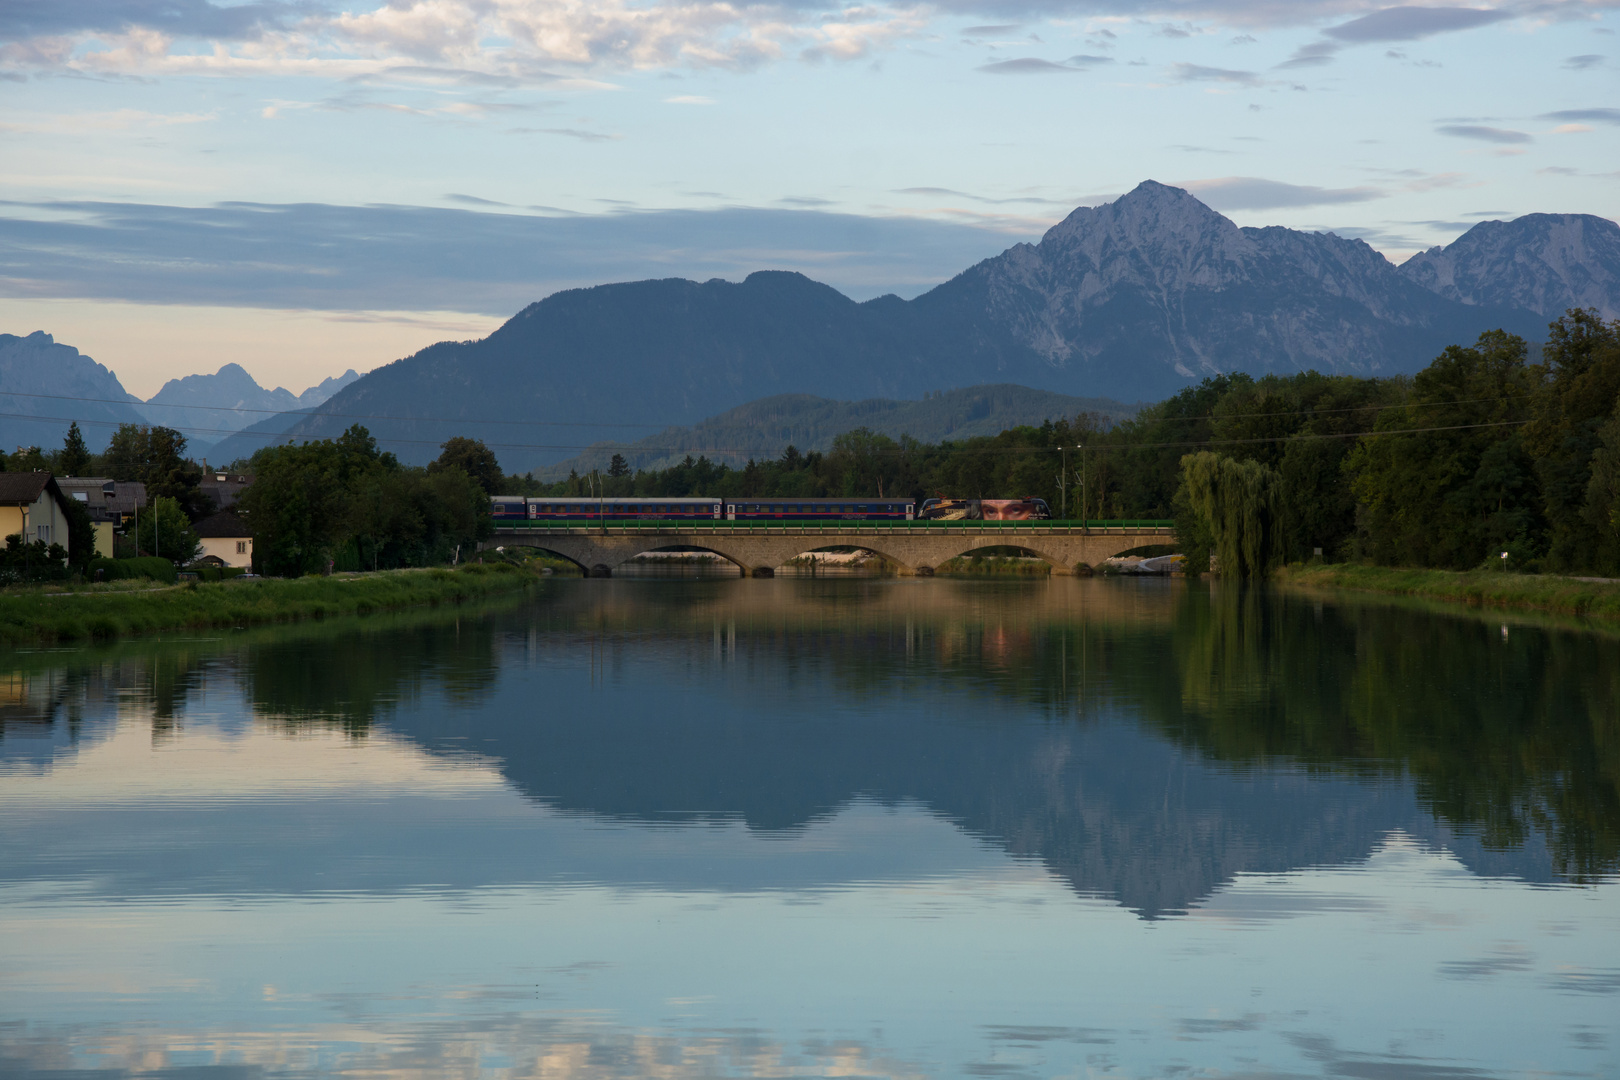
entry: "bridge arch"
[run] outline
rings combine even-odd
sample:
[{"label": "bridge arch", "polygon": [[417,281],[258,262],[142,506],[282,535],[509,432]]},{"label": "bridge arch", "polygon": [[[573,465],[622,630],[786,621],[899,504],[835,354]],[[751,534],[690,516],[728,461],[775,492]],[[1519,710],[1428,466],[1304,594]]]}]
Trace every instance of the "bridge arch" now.
[{"label": "bridge arch", "polygon": [[1001,537],[986,537],[952,556],[952,559],[982,555],[988,556],[999,555],[1009,551],[1016,551],[1027,557],[1031,557],[1043,560],[1053,571],[1067,571],[1073,568],[1064,558],[1055,555],[1039,546],[1033,546],[1027,543],[1008,544]]},{"label": "bridge arch", "polygon": [[749,571],[749,567],[734,555],[729,553],[714,545],[687,543],[683,542],[665,544],[635,552],[616,565],[622,566],[643,555],[673,552],[706,552],[735,565],[745,576]]}]

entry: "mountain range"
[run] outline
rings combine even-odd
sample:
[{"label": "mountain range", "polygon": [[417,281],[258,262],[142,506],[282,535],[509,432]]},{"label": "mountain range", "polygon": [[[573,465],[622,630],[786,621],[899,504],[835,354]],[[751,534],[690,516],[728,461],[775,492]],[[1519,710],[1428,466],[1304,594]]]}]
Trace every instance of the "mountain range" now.
[{"label": "mountain range", "polygon": [[[890,294],[860,304],[797,273],[759,272],[740,282],[653,280],[563,291],[532,304],[482,341],[441,343],[371,372],[292,425],[264,425],[296,438],[336,436],[356,416],[400,417],[366,424],[405,460],[428,460],[452,433],[485,438],[508,467],[525,469],[557,462],[596,442],[622,444],[635,427],[687,425],[762,398],[798,393],[838,399],[916,399],[940,390],[1003,382],[1065,394],[1154,401],[1216,372],[1291,373],[1308,369],[1368,376],[1418,371],[1448,344],[1470,342],[1486,329],[1504,328],[1536,341],[1568,306],[1592,306],[1611,318],[1620,314],[1620,225],[1591,215],[1537,215],[1477,225],[1457,241],[1397,266],[1361,240],[1280,228],[1241,228],[1185,191],[1148,180],[1112,203],[1076,210],[1035,244],[1018,244],[908,302]],[[220,451],[249,452],[265,439],[251,428]]]},{"label": "mountain range", "polygon": [[1038,425],[1047,419],[1092,413],[1108,420],[1127,419],[1139,409],[1107,398],[1080,398],[1003,383],[935,393],[918,402],[883,399],[843,402],[802,394],[778,395],[745,404],[691,426],[675,426],[627,445],[606,443],[565,461],[534,470],[537,479],[549,480],[609,467],[612,456],[621,451],[633,467],[657,469],[672,467],[688,455],[702,455],[736,466],[749,459],[775,459],[790,445],[804,451],[827,451],[838,435],[861,427],[896,438],[906,434],[925,443],[990,435],[1021,425]]},{"label": "mountain range", "polygon": [[139,409],[151,422],[184,430],[195,447],[211,447],[226,436],[272,416],[316,407],[360,377],[352,367],[341,376],[331,377],[297,395],[283,388],[265,389],[239,364],[226,363],[213,375],[198,374],[170,380]]},{"label": "mountain range", "polygon": [[70,422],[77,421],[92,449],[101,449],[119,424],[159,424],[179,429],[187,436],[190,453],[207,456],[222,438],[267,418],[286,417],[279,422],[288,427],[298,418],[294,410],[314,408],[360,377],[352,368],[296,395],[283,388],[265,390],[241,366],[229,362],[212,375],[194,375],[171,380],[146,402],[126,391],[112,370],[38,330],[25,337],[0,333],[0,449],[34,446],[50,449],[60,446]]},{"label": "mountain range", "polygon": [[[1006,383],[1064,395],[1155,401],[1216,372],[1287,373],[1309,370],[1369,376],[1413,372],[1450,344],[1471,342],[1483,330],[1502,328],[1539,341],[1548,323],[1575,305],[1620,318],[1620,225],[1588,214],[1539,214],[1478,224],[1452,243],[1395,265],[1361,240],[1276,227],[1242,228],[1182,190],[1148,180],[1112,203],[1077,209],[1034,244],[1018,244],[908,302],[890,294],[860,304],[798,273],[764,271],[741,281],[650,280],[562,291],[530,305],[482,341],[442,342],[355,379],[321,404],[270,416],[211,447],[218,462],[248,455],[270,441],[335,436],[358,419],[406,462],[429,461],[452,434],[483,438],[510,470],[557,464],[599,444],[628,445],[641,433],[686,427],[762,399],[802,394],[844,402],[876,399],[916,401],[947,389]],[[206,399],[216,411],[195,436],[206,443],[227,426],[218,417],[252,418],[230,365],[209,379],[220,394],[191,396],[191,380],[176,380],[163,404],[194,407]],[[0,380],[0,410],[30,411],[8,403]]]}]

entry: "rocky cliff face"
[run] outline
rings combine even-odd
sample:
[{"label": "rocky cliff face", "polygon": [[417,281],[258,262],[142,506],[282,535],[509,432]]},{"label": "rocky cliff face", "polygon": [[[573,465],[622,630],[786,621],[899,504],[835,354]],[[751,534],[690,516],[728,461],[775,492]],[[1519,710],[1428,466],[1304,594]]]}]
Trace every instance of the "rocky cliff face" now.
[{"label": "rocky cliff face", "polygon": [[1529,309],[1550,320],[1571,308],[1594,308],[1607,319],[1620,318],[1620,224],[1592,215],[1570,214],[1531,214],[1509,221],[1481,222],[1447,247],[1436,247],[1413,257],[1399,268],[1402,276],[1443,297],[1470,305],[1506,305]]},{"label": "rocky cliff face", "polygon": [[[1365,242],[1280,228],[1240,228],[1183,190],[1148,181],[1113,203],[1076,210],[1034,245],[1022,244],[978,265],[916,302],[919,307],[960,309],[991,325],[1056,368],[1091,374],[1110,368],[1115,386],[1127,372],[1146,390],[1168,389],[1169,383],[1234,370],[1292,372],[1309,368],[1366,375],[1408,369],[1453,340],[1472,338],[1481,313],[1460,314],[1456,298],[1443,298],[1405,276]],[[1532,323],[1524,312],[1492,311],[1489,318],[1523,331]]]},{"label": "rocky cliff face", "polygon": [[143,423],[136,398],[126,392],[113,372],[71,346],[56,343],[51,335],[40,330],[24,336],[0,334],[0,448],[7,450],[35,445],[47,450],[60,449],[71,419],[78,421],[87,444],[95,451],[105,446],[118,423]]}]

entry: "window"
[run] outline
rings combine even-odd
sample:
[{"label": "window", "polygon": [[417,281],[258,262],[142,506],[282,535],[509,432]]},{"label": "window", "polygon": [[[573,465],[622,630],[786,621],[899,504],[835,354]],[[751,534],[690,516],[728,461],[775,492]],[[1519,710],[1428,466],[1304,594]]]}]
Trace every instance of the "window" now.
[{"label": "window", "polygon": [[51,543],[51,527],[48,525],[38,525],[36,531],[38,540],[48,545]]},{"label": "window", "polygon": [[249,541],[243,540],[238,540],[236,543],[236,553],[240,555],[243,554],[247,554],[248,550]]},{"label": "window", "polygon": [[71,496],[78,501],[88,503],[88,492],[74,491]]}]

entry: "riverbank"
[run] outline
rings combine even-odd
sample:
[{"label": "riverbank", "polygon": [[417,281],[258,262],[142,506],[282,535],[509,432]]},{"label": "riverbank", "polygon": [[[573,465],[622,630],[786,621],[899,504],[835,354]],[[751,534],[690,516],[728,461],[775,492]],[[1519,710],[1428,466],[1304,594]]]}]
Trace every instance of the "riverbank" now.
[{"label": "riverbank", "polygon": [[1342,564],[1288,568],[1278,572],[1277,581],[1282,584],[1354,590],[1462,603],[1478,607],[1532,610],[1620,621],[1620,583],[1545,575],[1532,575],[1485,571],[1452,571],[1394,568]]},{"label": "riverbank", "polygon": [[234,628],[458,603],[524,588],[541,579],[534,570],[504,563],[293,579],[243,579],[140,588],[130,581],[67,589],[42,587],[0,592],[0,646],[79,643],[183,629]]}]

